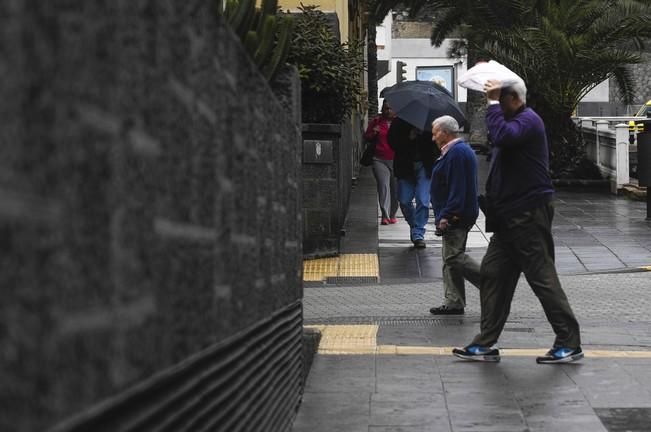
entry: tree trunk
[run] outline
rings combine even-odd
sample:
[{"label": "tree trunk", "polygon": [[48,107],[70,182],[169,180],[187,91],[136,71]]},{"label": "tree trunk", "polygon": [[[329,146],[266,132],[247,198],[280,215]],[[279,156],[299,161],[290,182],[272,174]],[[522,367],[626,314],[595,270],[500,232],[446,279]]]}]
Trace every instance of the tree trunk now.
[{"label": "tree trunk", "polygon": [[377,71],[377,56],[376,33],[376,25],[375,20],[369,18],[368,22],[367,39],[367,61],[368,83],[368,117],[372,118],[377,115],[379,110],[378,105],[378,94]]},{"label": "tree trunk", "polygon": [[570,111],[541,106],[535,102],[535,95],[532,108],[539,114],[544,121],[550,148],[550,172],[553,179],[602,179],[601,174],[597,166],[587,159],[584,144],[579,129],[572,119]]},{"label": "tree trunk", "polygon": [[577,176],[576,170],[581,164],[585,156],[582,139],[576,126],[572,120],[570,114],[544,112],[540,114],[543,119],[546,127],[550,151],[550,171],[553,178],[572,178]]}]

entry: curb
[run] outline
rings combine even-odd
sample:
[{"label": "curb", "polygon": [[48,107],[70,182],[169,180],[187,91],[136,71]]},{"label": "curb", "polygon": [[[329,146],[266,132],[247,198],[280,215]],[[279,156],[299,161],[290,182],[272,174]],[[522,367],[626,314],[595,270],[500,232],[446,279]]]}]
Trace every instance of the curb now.
[{"label": "curb", "polygon": [[645,201],[647,193],[647,188],[632,184],[626,184],[620,190],[622,194],[634,200],[641,201]]},{"label": "curb", "polygon": [[583,273],[579,273],[578,275],[583,275],[606,274],[617,274],[636,273],[651,272],[651,265],[647,266],[644,266],[625,268],[605,270],[595,271]]},{"label": "curb", "polygon": [[569,187],[592,188],[597,188],[610,189],[610,181],[607,179],[573,179],[552,179],[553,186],[560,187]]},{"label": "curb", "polygon": [[304,388],[314,357],[318,350],[322,335],[318,329],[313,328],[303,327],[303,388]]}]

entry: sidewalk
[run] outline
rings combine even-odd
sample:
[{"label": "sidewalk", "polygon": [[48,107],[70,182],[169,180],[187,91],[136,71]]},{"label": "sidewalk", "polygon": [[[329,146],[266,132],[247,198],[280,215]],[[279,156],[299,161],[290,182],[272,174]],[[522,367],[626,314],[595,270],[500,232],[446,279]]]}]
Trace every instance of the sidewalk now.
[{"label": "sidewalk", "polygon": [[[478,330],[480,316],[478,291],[468,284],[466,315],[459,317],[433,317],[428,308],[442,303],[440,243],[428,226],[427,249],[413,250],[404,220],[395,225],[378,226],[374,184],[370,170],[363,170],[353,194],[338,271],[345,269],[342,264],[363,256],[368,264],[375,255],[376,268],[369,264],[346,277],[332,277],[305,283],[304,324],[320,329],[323,336],[309,375],[302,404],[292,431],[336,432],[513,431],[651,431],[651,273],[646,271],[651,264],[651,223],[645,221],[645,203],[601,193],[558,190],[554,226],[557,262],[561,281],[582,327],[583,347],[587,357],[580,363],[565,365],[536,365],[535,356],[546,352],[554,338],[539,303],[524,280],[520,281],[506,328],[499,343],[504,355],[500,364],[462,363],[449,354],[452,347],[466,345]],[[473,230],[469,242],[470,254],[481,260],[490,235],[485,233],[481,219]]]}]

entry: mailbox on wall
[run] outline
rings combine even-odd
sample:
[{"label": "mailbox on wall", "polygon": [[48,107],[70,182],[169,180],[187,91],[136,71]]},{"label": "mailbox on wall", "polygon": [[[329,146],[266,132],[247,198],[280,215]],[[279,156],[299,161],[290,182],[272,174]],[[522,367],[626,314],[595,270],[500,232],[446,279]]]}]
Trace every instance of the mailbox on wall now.
[{"label": "mailbox on wall", "polygon": [[303,140],[303,163],[312,163],[317,164],[334,162],[333,147],[333,142],[330,140]]}]

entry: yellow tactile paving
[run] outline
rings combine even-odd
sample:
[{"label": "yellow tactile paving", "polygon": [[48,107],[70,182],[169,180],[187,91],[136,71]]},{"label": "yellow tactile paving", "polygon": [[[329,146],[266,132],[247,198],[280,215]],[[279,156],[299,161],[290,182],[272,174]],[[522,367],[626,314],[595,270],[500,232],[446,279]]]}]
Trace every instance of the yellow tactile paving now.
[{"label": "yellow tactile paving", "polygon": [[337,276],[377,276],[379,267],[378,262],[378,258],[376,254],[345,254],[340,256],[339,267]]},{"label": "yellow tactile paving", "polygon": [[[377,345],[376,338],[379,325],[311,325],[307,327],[318,329],[321,333],[321,341],[319,345],[318,353],[326,355],[342,354],[357,355],[419,355],[450,356],[453,347],[447,346],[413,346],[391,345]],[[586,358],[628,358],[651,359],[651,351],[584,350]],[[548,349],[500,349],[501,356],[512,357],[532,357],[544,355]]]},{"label": "yellow tactile paving", "polygon": [[374,352],[376,348],[376,338],[378,329],[378,325],[317,325],[305,327],[318,329],[321,333],[321,339],[318,352],[330,354],[340,353],[355,354],[364,354],[368,352]]},{"label": "yellow tactile paving", "polygon": [[651,271],[651,266],[643,266],[641,267],[640,268],[647,271]]},{"label": "yellow tactile paving", "polygon": [[379,267],[377,254],[343,254],[337,257],[308,260],[303,260],[303,281],[320,281],[324,280],[328,277],[378,277],[379,273]]},{"label": "yellow tactile paving", "polygon": [[334,257],[330,258],[325,258],[310,260],[303,260],[303,281],[320,281],[329,276],[336,276],[339,262],[339,257]]}]

